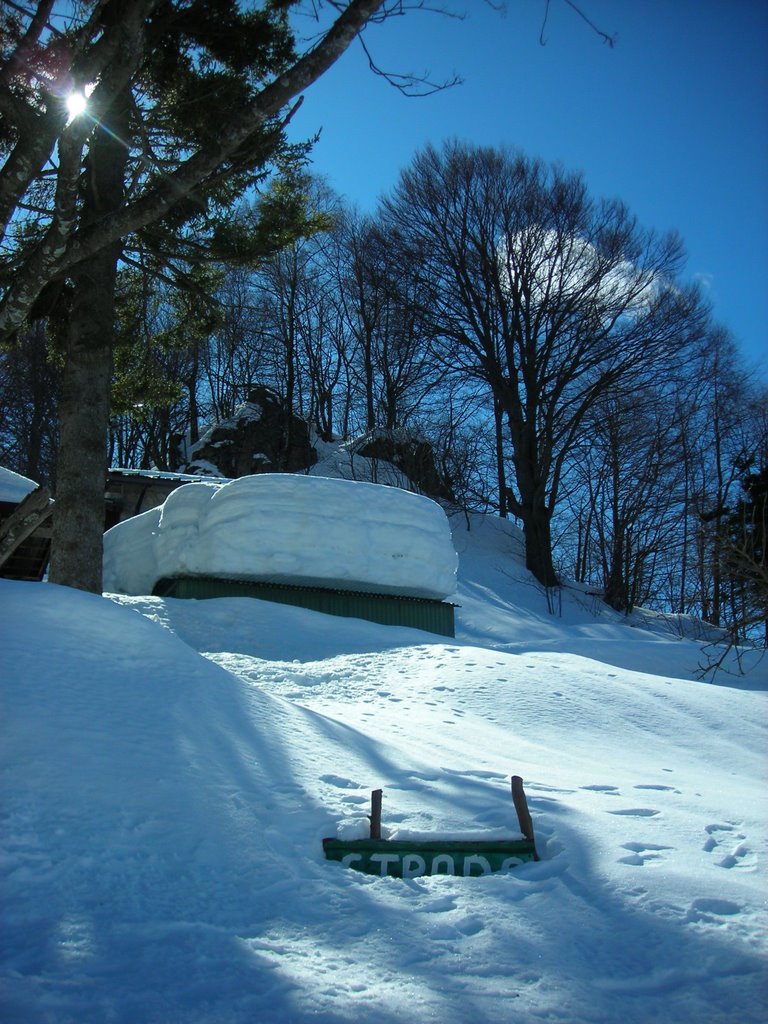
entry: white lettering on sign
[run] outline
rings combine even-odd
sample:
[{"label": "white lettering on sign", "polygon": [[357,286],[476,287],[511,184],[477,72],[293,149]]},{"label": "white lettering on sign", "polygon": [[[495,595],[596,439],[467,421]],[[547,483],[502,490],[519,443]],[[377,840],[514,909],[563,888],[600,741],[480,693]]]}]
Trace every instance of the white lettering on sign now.
[{"label": "white lettering on sign", "polygon": [[439,854],[433,858],[431,868],[431,874],[435,875],[441,873],[452,875],[456,874],[454,858],[448,854]]},{"label": "white lettering on sign", "polygon": [[[381,877],[388,875],[390,865],[399,867],[403,878],[414,878],[428,874],[426,857],[416,853],[392,853],[381,852],[370,854],[369,861],[378,866]],[[473,875],[478,876],[492,873],[493,869],[489,861],[485,856],[474,854],[464,856],[460,870],[465,877]],[[447,853],[439,853],[432,857],[429,874],[434,875],[457,875],[456,857]],[[360,863],[366,861],[363,853],[354,852],[345,855],[340,861],[344,866],[365,870]],[[522,864],[523,859],[512,856],[504,859],[498,869],[504,873]]]},{"label": "white lettering on sign", "polygon": [[490,864],[486,858],[480,855],[473,855],[465,858],[463,872],[466,877],[472,874],[472,868],[476,866],[481,868],[481,874],[492,873],[492,869]]},{"label": "white lettering on sign", "polygon": [[400,859],[399,855],[395,853],[390,854],[384,853],[371,854],[370,860],[380,864],[380,872],[381,876],[387,876],[387,866],[389,863],[396,864]]},{"label": "white lettering on sign", "polygon": [[507,871],[513,868],[522,864],[523,862],[520,858],[514,857],[510,857],[505,859],[502,863],[500,870],[503,871]]},{"label": "white lettering on sign", "polygon": [[[420,876],[426,874],[426,863],[423,857],[417,854],[412,853],[403,855],[402,868],[402,874],[403,878],[410,878]],[[433,874],[434,872],[434,861],[433,863]]]}]

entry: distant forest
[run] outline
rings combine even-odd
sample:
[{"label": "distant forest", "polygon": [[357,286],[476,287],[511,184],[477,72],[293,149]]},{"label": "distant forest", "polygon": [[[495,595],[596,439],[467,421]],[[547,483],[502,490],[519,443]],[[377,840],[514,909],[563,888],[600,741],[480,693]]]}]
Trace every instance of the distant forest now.
[{"label": "distant forest", "polygon": [[[235,243],[226,261],[210,253],[161,265],[139,253],[123,262],[118,278],[117,333],[108,452],[110,465],[176,471],[207,425],[230,417],[256,386],[268,386],[324,440],[353,438],[375,431],[404,432],[427,440],[456,507],[514,518],[524,530],[528,566],[545,587],[567,578],[585,584],[622,612],[640,604],[667,614],[692,614],[741,638],[765,643],[766,587],[765,535],[768,476],[768,404],[765,384],[753,378],[727,328],[714,322],[704,297],[681,279],[684,255],[680,240],[641,229],[622,203],[591,199],[581,178],[514,153],[453,143],[418,154],[373,216],[363,216],[305,172],[294,177],[292,200],[302,203],[301,232],[268,258],[248,258],[248,230],[265,216],[256,206],[240,205],[230,225],[232,239],[246,239],[240,258]],[[5,466],[55,487],[61,326],[50,310],[0,354],[0,459]]]}]

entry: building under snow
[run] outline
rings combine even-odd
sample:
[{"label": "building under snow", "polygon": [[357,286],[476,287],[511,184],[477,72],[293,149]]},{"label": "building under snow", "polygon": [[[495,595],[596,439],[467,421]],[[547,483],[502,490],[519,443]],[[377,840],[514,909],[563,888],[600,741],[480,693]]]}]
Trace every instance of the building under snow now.
[{"label": "building under snow", "polygon": [[429,498],[392,487],[362,482],[292,474],[260,474],[218,484],[203,480],[178,487],[160,506],[115,526],[105,534],[104,590],[133,595],[152,593],[179,597],[252,596],[390,624],[408,625],[453,636],[453,606],[445,600],[455,594],[457,560],[447,519],[441,507]]}]

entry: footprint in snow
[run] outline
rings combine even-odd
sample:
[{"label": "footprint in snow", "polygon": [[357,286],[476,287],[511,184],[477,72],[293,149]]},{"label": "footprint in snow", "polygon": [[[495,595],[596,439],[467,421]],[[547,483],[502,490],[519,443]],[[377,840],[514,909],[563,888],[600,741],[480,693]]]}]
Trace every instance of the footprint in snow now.
[{"label": "footprint in snow", "polygon": [[606,812],[615,815],[641,817],[650,817],[658,815],[660,811],[656,809],[646,808],[628,808],[624,809],[614,810]]},{"label": "footprint in snow", "polygon": [[608,795],[619,795],[619,790],[617,786],[594,784],[578,787],[582,790],[593,792],[604,793]]},{"label": "footprint in snow", "polygon": [[651,790],[661,792],[672,792],[680,795],[680,791],[671,786],[658,784],[638,784],[633,787],[634,789],[641,790]]},{"label": "footprint in snow", "polygon": [[504,774],[492,771],[478,770],[461,770],[451,769],[443,767],[442,772],[448,775],[461,777],[476,778],[484,780],[504,780],[509,777]]},{"label": "footprint in snow", "polygon": [[564,794],[571,794],[577,791],[571,789],[553,786],[546,784],[533,781],[528,781],[526,788],[529,790],[536,790],[540,792]]},{"label": "footprint in snow", "polygon": [[456,909],[456,900],[452,897],[445,897],[432,900],[419,909],[421,913],[442,913],[451,912]]},{"label": "footprint in snow", "polygon": [[686,915],[686,921],[692,922],[707,921],[715,921],[719,917],[730,916],[740,913],[742,908],[732,901],[719,898],[697,898],[691,904]]},{"label": "footprint in snow", "polygon": [[467,936],[472,936],[481,932],[484,928],[485,924],[482,918],[474,915],[469,915],[455,924],[456,930],[461,934]]},{"label": "footprint in snow", "polygon": [[[704,826],[704,830],[711,839],[716,832],[723,832],[730,833],[735,831],[735,825],[731,823],[720,824],[720,822]],[[714,843],[717,841],[712,838],[712,842]]]},{"label": "footprint in snow", "polygon": [[648,862],[661,860],[663,851],[674,849],[673,847],[659,844],[630,842],[623,844],[623,848],[631,852],[627,856],[618,858],[618,863],[623,863],[635,866],[643,866]]},{"label": "footprint in snow", "polygon": [[352,780],[336,775],[328,774],[326,775],[320,776],[320,781],[324,782],[342,789],[353,789],[358,790],[362,788],[361,784]]},{"label": "footprint in snow", "polygon": [[[716,823],[705,826],[707,837],[702,848],[704,852],[722,854],[716,865],[727,869],[753,867],[752,858],[748,857],[750,851],[745,841],[746,837],[743,833],[737,832],[735,824],[727,823]],[[729,851],[725,851],[726,844],[730,845],[731,840],[736,841]],[[722,838],[718,833],[723,833]]]},{"label": "footprint in snow", "polygon": [[745,843],[740,843],[717,862],[718,866],[728,869],[748,866],[746,859],[749,853],[749,849]]}]

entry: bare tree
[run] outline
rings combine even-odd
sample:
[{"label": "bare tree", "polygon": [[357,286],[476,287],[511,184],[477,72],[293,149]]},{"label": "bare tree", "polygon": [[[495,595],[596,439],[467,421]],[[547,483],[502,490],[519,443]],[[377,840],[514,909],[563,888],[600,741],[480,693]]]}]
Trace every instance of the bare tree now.
[{"label": "bare tree", "polygon": [[365,416],[361,429],[368,432],[378,428],[391,431],[414,423],[425,398],[435,384],[435,368],[425,336],[421,309],[419,274],[393,257],[397,245],[387,235],[386,226],[374,218],[349,215],[342,221],[338,234],[336,273],[340,309],[347,329],[354,341],[354,359],[357,383]]},{"label": "bare tree", "polygon": [[568,480],[571,485],[570,503],[577,504],[577,516],[565,518],[566,527],[576,537],[575,576],[581,582],[587,582],[599,589],[607,603],[619,611],[630,612],[636,604],[645,604],[658,593],[657,568],[668,557],[680,557],[680,526],[685,513],[679,496],[684,473],[678,456],[679,425],[673,416],[663,388],[645,387],[628,400],[608,394],[593,409],[585,421],[584,436],[569,460]]},{"label": "bare tree", "polygon": [[705,334],[690,373],[690,406],[681,422],[683,431],[681,445],[686,474],[686,491],[689,577],[687,602],[691,610],[715,626],[724,625],[729,615],[729,600],[723,557],[729,511],[740,489],[740,480],[759,453],[760,445],[756,414],[761,405],[731,335],[722,327],[716,326]]},{"label": "bare tree", "polygon": [[679,240],[641,229],[622,203],[591,200],[580,177],[506,151],[469,147],[454,142],[419,154],[385,204],[385,216],[403,262],[419,268],[428,301],[422,307],[436,354],[443,363],[487,384],[502,413],[511,449],[513,479],[507,495],[510,511],[523,522],[528,567],[546,587],[558,582],[553,562],[551,525],[566,459],[580,435],[587,415],[606,392],[630,394],[701,331],[705,316],[697,293],[676,281],[683,255]]}]

